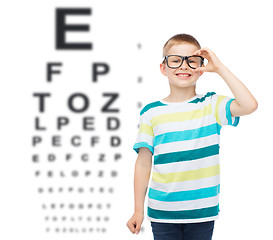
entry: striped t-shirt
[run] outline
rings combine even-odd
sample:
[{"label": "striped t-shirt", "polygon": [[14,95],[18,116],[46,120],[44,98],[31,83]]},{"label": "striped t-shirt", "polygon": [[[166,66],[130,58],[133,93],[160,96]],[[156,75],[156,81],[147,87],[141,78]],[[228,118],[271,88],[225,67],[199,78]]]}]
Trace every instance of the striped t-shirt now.
[{"label": "striped t-shirt", "polygon": [[198,94],[192,98],[182,102],[167,102],[163,100],[158,101],[147,104],[140,113],[139,131],[133,149],[138,153],[140,147],[146,147],[153,153],[153,167],[148,196],[148,207],[147,212],[149,220],[156,222],[185,223],[202,222],[214,220],[218,217],[219,209],[220,175],[219,157],[220,129],[226,125],[237,126],[240,118],[231,116],[230,105],[234,99],[211,92],[205,94]]}]

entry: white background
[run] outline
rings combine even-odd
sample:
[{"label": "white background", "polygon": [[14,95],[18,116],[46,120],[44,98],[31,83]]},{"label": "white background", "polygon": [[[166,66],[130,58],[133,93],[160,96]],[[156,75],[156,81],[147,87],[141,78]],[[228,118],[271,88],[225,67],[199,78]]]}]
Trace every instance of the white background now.
[{"label": "white background", "polygon": [[[132,235],[126,227],[126,223],[133,213],[133,179],[134,163],[137,156],[132,147],[136,137],[139,112],[135,105],[139,100],[144,104],[164,98],[169,94],[168,80],[160,74],[159,67],[164,43],[173,35],[179,33],[188,33],[197,38],[202,47],[209,47],[230,70],[246,85],[258,102],[259,106],[257,111],[250,115],[242,116],[237,127],[226,126],[221,132],[221,197],[220,201],[221,215],[216,222],[213,240],[238,239],[271,239],[272,204],[273,198],[271,193],[272,183],[272,110],[272,39],[272,24],[273,20],[271,2],[263,0],[257,1],[173,1],[120,1],[70,1],[11,1],[2,3],[1,12],[1,43],[0,47],[1,69],[1,92],[0,96],[1,120],[0,201],[0,239],[94,239],[108,240],[110,236],[119,239],[153,239],[149,222],[145,219],[143,224],[145,231],[137,236]],[[37,104],[32,97],[34,91],[49,91],[58,93],[61,101],[56,106],[52,106],[52,112],[58,111],[58,106],[68,94],[74,91],[90,93],[94,102],[100,103],[100,92],[120,92],[118,106],[121,110],[119,117],[122,121],[122,128],[119,133],[123,138],[122,152],[123,158],[119,166],[119,178],[115,184],[116,191],[112,199],[113,205],[111,223],[106,234],[91,235],[59,234],[45,234],[40,196],[36,193],[37,186],[33,175],[34,169],[29,157],[33,152],[29,139],[33,134],[33,119],[37,112]],[[55,51],[54,15],[56,7],[92,7],[92,16],[79,18],[79,22],[88,22],[91,26],[91,31],[78,37],[84,40],[92,39],[94,50],[83,52]],[[206,73],[197,81],[197,94],[212,91],[222,95],[234,96],[222,78],[214,73]],[[93,86],[89,80],[90,66],[93,61],[108,62],[111,66],[111,72],[105,81]],[[59,81],[51,85],[45,83],[45,64],[49,61],[62,61],[65,65],[62,77]],[[71,34],[68,39],[76,41],[78,36]],[[139,76],[143,76],[143,84],[136,83]],[[78,19],[74,18],[67,21],[74,22]],[[141,49],[136,48],[141,43]]]}]

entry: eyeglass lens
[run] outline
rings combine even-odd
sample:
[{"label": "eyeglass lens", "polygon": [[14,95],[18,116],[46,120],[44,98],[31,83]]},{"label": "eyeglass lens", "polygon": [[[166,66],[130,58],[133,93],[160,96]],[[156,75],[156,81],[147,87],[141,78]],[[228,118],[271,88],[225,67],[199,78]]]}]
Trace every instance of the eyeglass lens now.
[{"label": "eyeglass lens", "polygon": [[[181,66],[182,61],[182,57],[178,56],[174,56],[170,55],[172,56],[168,56],[167,61],[169,67],[172,68],[177,68]],[[192,57],[188,57],[188,65],[193,68],[201,67],[202,63],[202,58],[197,56],[196,57],[190,56]],[[185,59],[184,61],[186,61]]]}]

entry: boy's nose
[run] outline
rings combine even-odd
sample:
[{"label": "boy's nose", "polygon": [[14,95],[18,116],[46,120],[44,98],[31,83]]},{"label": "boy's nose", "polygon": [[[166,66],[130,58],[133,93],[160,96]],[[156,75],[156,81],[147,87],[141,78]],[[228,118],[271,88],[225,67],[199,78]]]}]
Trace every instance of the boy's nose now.
[{"label": "boy's nose", "polygon": [[186,60],[185,59],[180,67],[181,68],[188,68],[188,65]]}]

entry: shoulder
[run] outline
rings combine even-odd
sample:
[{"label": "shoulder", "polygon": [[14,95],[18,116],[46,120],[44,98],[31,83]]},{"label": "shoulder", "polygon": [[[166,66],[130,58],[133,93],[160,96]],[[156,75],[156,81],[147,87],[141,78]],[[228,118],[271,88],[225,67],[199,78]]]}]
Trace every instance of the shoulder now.
[{"label": "shoulder", "polygon": [[202,103],[202,102],[211,100],[211,99],[213,95],[218,95],[214,92],[208,92],[205,94],[199,94],[197,95],[199,96],[192,101],[188,103]]},{"label": "shoulder", "polygon": [[151,109],[158,108],[156,107],[167,105],[159,101],[155,101],[147,104],[141,109],[140,114],[141,115],[147,112],[151,111]]}]

